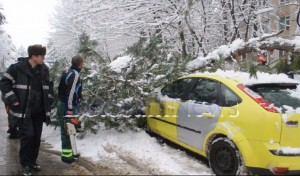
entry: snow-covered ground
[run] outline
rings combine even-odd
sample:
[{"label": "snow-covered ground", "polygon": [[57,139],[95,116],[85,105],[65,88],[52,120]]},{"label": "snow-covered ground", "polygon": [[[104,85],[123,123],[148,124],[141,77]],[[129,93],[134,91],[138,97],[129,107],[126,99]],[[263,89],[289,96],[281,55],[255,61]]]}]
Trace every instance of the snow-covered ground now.
[{"label": "snow-covered ground", "polygon": [[[83,157],[88,157],[96,163],[101,163],[115,168],[116,169],[128,169],[129,173],[142,174],[173,174],[184,175],[211,175],[212,171],[200,160],[189,155],[185,152],[167,145],[159,143],[155,137],[152,137],[143,131],[139,132],[130,132],[120,133],[114,130],[107,130],[103,129],[96,134],[89,134],[83,139],[77,139],[78,150]],[[43,138],[53,146],[53,150],[61,151],[60,132],[60,128],[54,129],[54,127],[46,127],[45,125],[43,132]],[[126,165],[132,165],[140,171],[132,172],[129,170],[132,168]]]}]

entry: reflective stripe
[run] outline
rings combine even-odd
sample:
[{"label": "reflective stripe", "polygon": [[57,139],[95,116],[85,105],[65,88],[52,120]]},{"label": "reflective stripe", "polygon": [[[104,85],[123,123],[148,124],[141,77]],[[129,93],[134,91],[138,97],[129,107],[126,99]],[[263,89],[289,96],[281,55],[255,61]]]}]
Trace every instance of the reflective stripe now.
[{"label": "reflective stripe", "polygon": [[23,114],[19,113],[16,113],[11,110],[8,112],[13,116],[17,117],[22,118]]},{"label": "reflective stripe", "polygon": [[75,72],[75,76],[71,90],[69,95],[68,104],[68,109],[73,109],[73,102],[74,96],[76,85],[78,81],[79,77],[79,75],[77,71],[73,70]]},{"label": "reflective stripe", "polygon": [[62,149],[63,154],[64,153],[67,153],[72,152],[72,149]]},{"label": "reflective stripe", "polygon": [[72,153],[68,154],[63,154],[62,152],[61,156],[64,157],[73,157],[73,154]]},{"label": "reflective stripe", "polygon": [[43,86],[44,91],[45,90],[49,90],[49,86],[45,85],[47,86]]},{"label": "reflective stripe", "polygon": [[48,98],[55,98],[50,94],[48,94]]},{"label": "reflective stripe", "polygon": [[12,95],[14,95],[14,92],[11,91],[9,92],[4,95],[5,97],[6,98],[7,98]]},{"label": "reflective stripe", "polygon": [[71,76],[73,72],[70,72],[66,77],[65,82],[66,86],[68,84],[68,80]]},{"label": "reflective stripe", "polygon": [[[14,87],[12,88],[23,89],[27,89],[28,85],[25,85],[17,84],[12,86]],[[30,86],[29,85],[29,87],[30,87]]]},{"label": "reflective stripe", "polygon": [[7,78],[13,82],[14,84],[15,82],[15,81],[13,77],[9,74],[7,73],[6,72],[3,76]]},{"label": "reflective stripe", "polygon": [[72,157],[73,156],[72,149],[62,149],[62,151],[61,156],[66,157]]}]

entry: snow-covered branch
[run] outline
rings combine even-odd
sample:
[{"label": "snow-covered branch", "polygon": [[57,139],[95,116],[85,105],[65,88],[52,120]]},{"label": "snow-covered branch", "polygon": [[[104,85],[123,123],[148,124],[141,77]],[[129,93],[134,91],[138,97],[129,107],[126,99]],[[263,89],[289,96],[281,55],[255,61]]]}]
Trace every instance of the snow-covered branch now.
[{"label": "snow-covered branch", "polygon": [[187,68],[190,72],[191,71],[197,70],[206,66],[215,61],[222,59],[230,59],[228,58],[238,59],[238,57],[246,54],[252,52],[259,52],[262,50],[280,50],[295,53],[300,53],[300,40],[292,40],[284,39],[280,37],[275,37],[283,31],[281,31],[276,33],[260,36],[262,37],[253,38],[246,42],[242,39],[238,39],[233,42],[229,45],[223,45],[219,47],[215,50],[211,52],[205,57],[200,57],[188,63]]}]

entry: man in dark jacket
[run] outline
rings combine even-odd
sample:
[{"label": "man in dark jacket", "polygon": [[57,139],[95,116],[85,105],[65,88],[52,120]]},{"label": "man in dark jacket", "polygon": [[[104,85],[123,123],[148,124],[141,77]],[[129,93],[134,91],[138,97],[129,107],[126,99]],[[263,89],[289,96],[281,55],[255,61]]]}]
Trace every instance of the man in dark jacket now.
[{"label": "man in dark jacket", "polygon": [[70,163],[75,162],[78,156],[74,156],[73,153],[69,137],[65,127],[65,121],[64,116],[67,115],[76,115],[77,113],[78,104],[81,98],[82,84],[81,82],[79,73],[83,67],[84,61],[84,59],[80,56],[76,56],[72,58],[72,64],[71,68],[67,71],[63,73],[58,87],[59,99],[57,105],[57,114],[60,122],[61,128],[61,136],[62,146],[61,159],[63,162]]},{"label": "man in dark jacket", "polygon": [[22,171],[24,175],[31,175],[31,170],[40,171],[40,166],[36,163],[39,151],[41,134],[44,121],[49,126],[50,120],[51,103],[53,102],[53,83],[50,82],[49,71],[47,67],[44,63],[44,57],[46,53],[46,48],[41,45],[33,45],[28,47],[28,52],[29,58],[25,59],[18,63],[11,65],[0,81],[0,87],[1,91],[9,105],[10,106],[9,113],[12,117],[14,123],[18,125],[20,133],[20,149],[19,153],[20,157],[20,162],[22,166]]}]

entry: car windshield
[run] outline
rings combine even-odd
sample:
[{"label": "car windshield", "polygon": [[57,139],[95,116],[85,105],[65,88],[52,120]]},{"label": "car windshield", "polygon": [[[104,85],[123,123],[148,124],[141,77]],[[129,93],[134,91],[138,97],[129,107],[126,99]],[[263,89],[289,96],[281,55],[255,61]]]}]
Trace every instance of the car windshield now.
[{"label": "car windshield", "polygon": [[277,107],[279,108],[283,108],[285,106],[294,107],[292,108],[296,109],[300,107],[300,97],[298,96],[296,96],[300,94],[299,92],[296,92],[297,85],[295,84],[291,85],[287,85],[283,84],[279,85],[275,84],[276,85],[258,85],[250,87],[251,89],[259,94],[265,99],[272,103]]}]

